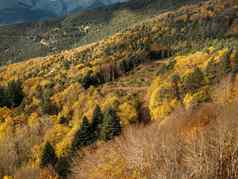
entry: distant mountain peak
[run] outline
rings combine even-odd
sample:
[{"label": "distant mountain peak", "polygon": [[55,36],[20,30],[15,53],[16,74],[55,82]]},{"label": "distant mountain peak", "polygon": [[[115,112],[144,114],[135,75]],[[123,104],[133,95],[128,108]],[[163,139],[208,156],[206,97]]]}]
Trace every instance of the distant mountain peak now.
[{"label": "distant mountain peak", "polygon": [[100,7],[108,5],[115,3],[124,2],[128,0],[8,0],[3,2],[3,1],[4,0],[0,1],[0,25],[3,24],[15,23],[20,22],[26,22],[38,20],[45,19],[48,17],[51,17],[62,16],[71,12],[86,9],[91,9]]}]

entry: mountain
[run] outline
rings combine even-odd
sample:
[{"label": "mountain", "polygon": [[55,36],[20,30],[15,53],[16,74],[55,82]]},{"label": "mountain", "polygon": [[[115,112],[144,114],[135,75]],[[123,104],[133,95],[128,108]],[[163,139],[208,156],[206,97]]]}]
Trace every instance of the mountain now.
[{"label": "mountain", "polygon": [[39,10],[32,10],[28,8],[22,7],[15,7],[17,8],[12,8],[0,10],[0,24],[3,25],[14,23],[19,23],[36,21],[50,19],[48,18],[53,18],[57,17],[56,14],[52,13],[51,11]]},{"label": "mountain", "polygon": [[98,0],[95,0],[90,6],[90,8],[94,9],[102,7],[106,6],[105,5],[104,3]]},{"label": "mountain", "polygon": [[96,8],[101,6],[108,5],[115,3],[122,2],[122,0],[116,0],[112,1],[104,0],[53,0],[30,0],[26,1],[22,0],[15,0],[5,1],[1,0],[0,5],[0,25],[16,23],[29,22],[47,19],[47,18],[51,18],[61,16],[63,16],[73,11],[79,10]]},{"label": "mountain", "polygon": [[[39,56],[44,56],[50,53],[55,53],[62,50],[74,48],[83,45],[98,41],[115,33],[123,31],[129,27],[139,23],[144,20],[149,19],[166,11],[174,10],[186,4],[192,4],[197,3],[197,1],[191,0],[183,0],[177,1],[169,0],[167,1],[159,0],[147,1],[149,0],[132,1],[100,7],[102,4],[97,4],[98,0],[94,0],[94,6],[100,6],[99,8],[81,11],[83,7],[78,8],[71,14],[59,19],[49,20],[41,22],[36,22],[24,24],[5,26],[0,29],[0,39],[4,39],[0,41],[0,65],[10,63],[16,62]],[[75,1],[69,1],[72,6]]]},{"label": "mountain", "polygon": [[[38,178],[101,179],[105,178],[116,179],[132,178],[137,179],[166,178],[170,179],[179,178],[237,178],[238,144],[238,117],[237,113],[238,85],[238,0],[186,0],[182,1],[172,0],[133,1],[72,14],[60,19],[34,23],[4,26],[0,28],[1,59],[7,59],[8,64],[3,64],[0,69],[0,178]],[[11,57],[20,57],[17,63]]]}]

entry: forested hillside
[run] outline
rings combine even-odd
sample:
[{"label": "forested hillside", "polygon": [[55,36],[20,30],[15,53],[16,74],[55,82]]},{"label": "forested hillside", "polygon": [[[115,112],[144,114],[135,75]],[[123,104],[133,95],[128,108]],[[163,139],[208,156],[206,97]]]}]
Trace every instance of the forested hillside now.
[{"label": "forested hillside", "polygon": [[[0,74],[0,177],[29,178],[74,178],[79,179],[130,178],[141,179],[166,178],[170,179],[179,178],[236,178],[238,166],[237,161],[237,115],[236,107],[237,103],[238,42],[238,2],[234,0],[182,1],[171,0],[164,3],[160,1],[146,1],[142,3],[131,2],[114,7],[110,21],[106,24],[93,16],[77,19],[78,15],[67,17],[60,23],[70,24],[88,22],[95,24],[99,31],[89,29],[86,35],[75,42],[80,46],[45,56],[27,59],[22,62],[1,66]],[[62,26],[55,32],[60,32],[66,26]],[[127,20],[121,19],[126,11]],[[56,24],[49,22],[48,29]],[[155,10],[158,14],[151,16]],[[98,34],[96,38],[91,34]],[[67,49],[67,42],[62,40],[65,44]]]},{"label": "forested hillside", "polygon": [[76,12],[65,17],[41,22],[36,22],[16,25],[12,25],[0,27],[0,65],[2,65],[17,62],[28,59],[33,57],[44,56],[48,55],[50,53],[56,53],[61,51],[61,50],[74,48],[83,45],[98,41],[115,33],[122,32],[129,27],[142,21],[150,18],[166,11],[176,9],[187,3],[191,4],[201,2],[199,1],[185,0],[175,1],[171,0],[167,1],[159,0],[144,0],[136,1],[132,0],[126,3],[111,5],[92,10],[83,11],[78,13]]}]

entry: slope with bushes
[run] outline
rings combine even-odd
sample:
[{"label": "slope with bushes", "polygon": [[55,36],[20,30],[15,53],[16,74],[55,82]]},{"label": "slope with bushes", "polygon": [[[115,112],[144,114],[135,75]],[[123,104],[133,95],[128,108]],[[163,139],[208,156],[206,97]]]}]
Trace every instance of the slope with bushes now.
[{"label": "slope with bushes", "polygon": [[113,5],[106,7],[71,14],[63,18],[41,22],[28,23],[26,24],[12,25],[0,27],[0,65],[3,65],[17,62],[31,58],[41,56],[45,56],[51,53],[56,53],[62,50],[74,48],[83,45],[98,41],[115,33],[123,31],[132,25],[155,16],[169,9],[176,9],[186,3],[193,3],[198,2],[193,0],[184,0],[176,1],[172,0],[168,1],[156,0],[142,0],[140,1],[132,1],[125,3]]},{"label": "slope with bushes", "polygon": [[[196,132],[200,132],[213,123],[213,118],[219,114],[199,116],[200,107],[207,103],[224,108],[224,104],[229,106],[237,97],[236,87],[237,83],[238,44],[236,27],[238,3],[234,0],[224,1],[210,0],[199,4],[185,5],[177,10],[166,12],[149,20],[144,21],[121,32],[94,43],[44,57],[35,58],[19,63],[4,66],[0,70],[0,141],[1,149],[0,176],[14,176],[21,178],[30,174],[36,177],[44,176],[61,177],[72,176],[83,178],[94,178],[98,176],[102,178],[123,178],[130,177],[138,178],[145,177],[150,178],[168,175],[161,168],[155,173],[149,171],[160,162],[165,165],[161,167],[174,169],[174,175],[182,171],[188,172],[192,169],[187,166],[177,169],[178,165],[166,167],[174,162],[173,157],[168,159],[171,163],[162,162],[167,158],[162,157],[155,162],[142,157],[144,166],[138,166],[133,151],[125,151],[128,157],[123,156],[112,148],[106,146],[117,145],[114,141],[128,126],[153,119],[152,126],[158,127],[158,131],[169,129],[171,115],[179,111],[187,118],[192,118],[188,110],[199,113],[196,120],[192,120],[188,123],[177,121],[179,134],[188,136],[180,139],[185,141],[196,138]],[[100,151],[107,152],[113,149],[107,159],[99,155]],[[94,166],[89,167],[90,160],[100,162]],[[180,157],[175,161],[182,162],[187,158]],[[149,145],[145,152],[154,152]],[[151,129],[144,128],[137,131],[151,131]],[[144,156],[144,152],[139,150],[138,155]],[[69,165],[77,158],[78,162],[73,165]],[[168,152],[162,155],[172,155],[173,153]],[[125,142],[122,147],[130,144]],[[156,145],[156,140],[150,142]],[[156,150],[155,155],[160,155]],[[85,172],[81,172],[81,166]],[[11,91],[16,90],[16,94]],[[131,166],[129,162],[134,162]]]}]

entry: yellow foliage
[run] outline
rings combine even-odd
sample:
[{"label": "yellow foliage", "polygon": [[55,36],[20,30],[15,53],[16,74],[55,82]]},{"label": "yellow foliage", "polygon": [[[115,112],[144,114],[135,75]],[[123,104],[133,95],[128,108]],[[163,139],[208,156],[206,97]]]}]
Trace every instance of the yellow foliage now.
[{"label": "yellow foliage", "polygon": [[37,113],[32,113],[28,119],[27,122],[28,122],[28,126],[31,127],[38,125],[41,123],[39,118],[39,114]]},{"label": "yellow foliage", "polygon": [[12,111],[8,108],[5,107],[1,108],[0,106],[0,118],[6,119],[4,118],[6,118],[12,114]]},{"label": "yellow foliage", "polygon": [[[225,56],[229,51],[228,47],[217,51],[212,47],[210,47],[207,52],[198,52],[185,56],[181,56],[175,57],[176,63],[172,72],[167,72],[166,74],[160,75],[154,80],[149,89],[148,93],[150,98],[149,103],[149,108],[153,119],[159,119],[163,118],[171,112],[178,105],[178,101],[176,101],[176,96],[173,95],[173,87],[172,83],[170,79],[174,72],[175,72],[179,75],[182,80],[184,76],[186,76],[192,73],[197,66],[203,71],[205,71],[211,61],[216,64],[217,73],[221,73],[219,77],[222,78],[224,65],[222,60],[223,60]],[[199,91],[194,94],[186,93],[188,94],[183,94],[182,98],[184,104],[187,109],[193,104],[208,101],[210,97],[207,92],[207,88]],[[231,54],[230,58],[236,58],[236,51],[233,51],[233,54]],[[207,79],[205,75],[204,79],[206,84]],[[182,91],[182,86],[178,86]],[[203,88],[204,85],[198,88]]]},{"label": "yellow foliage", "polygon": [[13,179],[13,177],[11,176],[4,176],[3,179]]},{"label": "yellow foliage", "polygon": [[123,123],[124,125],[128,125],[131,122],[136,122],[136,121],[138,117],[138,115],[136,107],[132,104],[131,104],[128,102],[124,102],[124,103],[119,105],[118,109],[118,113],[119,117]]},{"label": "yellow foliage", "polygon": [[106,97],[104,103],[102,105],[102,109],[105,111],[108,107],[112,106],[116,108],[118,107],[120,99],[118,99],[120,98],[114,95],[110,96],[112,95],[110,95]]},{"label": "yellow foliage", "polygon": [[176,63],[175,67],[175,71],[179,74],[189,73],[194,67],[198,67],[202,69],[205,67],[204,64],[209,58],[209,54],[204,52],[197,52],[191,55],[185,56],[179,56],[175,58],[177,63]]},{"label": "yellow foliage", "polygon": [[63,125],[57,124],[55,125],[50,129],[47,132],[45,136],[45,141],[47,141],[55,145],[61,141],[70,130],[71,129]]},{"label": "yellow foliage", "polygon": [[56,144],[56,149],[55,147],[57,157],[60,157],[58,158],[66,156],[71,152],[72,143],[72,139],[70,137],[66,136],[66,137],[62,139],[62,141]]}]

